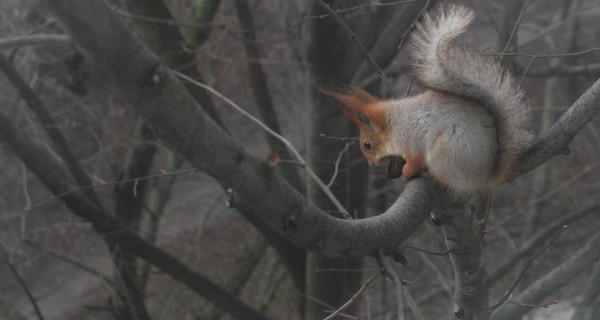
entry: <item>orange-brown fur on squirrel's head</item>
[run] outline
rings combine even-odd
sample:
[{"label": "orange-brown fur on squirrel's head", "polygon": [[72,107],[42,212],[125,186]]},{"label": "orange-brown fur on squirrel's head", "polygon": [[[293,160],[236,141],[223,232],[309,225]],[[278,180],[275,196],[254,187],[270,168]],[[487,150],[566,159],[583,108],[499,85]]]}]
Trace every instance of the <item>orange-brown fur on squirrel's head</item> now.
[{"label": "orange-brown fur on squirrel's head", "polygon": [[381,166],[384,174],[388,178],[393,179],[401,176],[405,160],[401,155],[390,153],[391,143],[388,119],[387,115],[388,107],[386,103],[380,100],[361,88],[355,87],[347,87],[346,93],[340,93],[323,90],[319,90],[324,94],[334,99],[345,115],[359,127],[360,133],[359,142],[361,150],[370,165],[375,166]]}]

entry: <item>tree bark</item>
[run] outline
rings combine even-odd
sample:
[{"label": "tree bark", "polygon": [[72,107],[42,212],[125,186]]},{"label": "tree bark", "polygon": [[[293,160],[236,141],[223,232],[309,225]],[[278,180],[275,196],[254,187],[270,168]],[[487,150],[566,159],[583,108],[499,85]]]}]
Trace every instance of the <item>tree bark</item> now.
[{"label": "tree bark", "polygon": [[73,183],[67,178],[68,174],[64,167],[40,148],[32,144],[26,133],[18,131],[4,114],[0,113],[0,139],[6,142],[36,176],[45,184],[48,189],[56,195],[60,195],[68,208],[74,213],[91,223],[94,229],[105,238],[109,245],[117,243],[124,250],[135,254],[153,264],[163,271],[184,284],[202,296],[212,301],[238,319],[248,319],[267,320],[267,317],[244,304],[205,277],[190,268],[171,255],[157,248],[131,231],[114,218],[108,215],[96,204],[85,197],[81,191],[66,192],[73,189]]},{"label": "tree bark", "polygon": [[443,206],[435,210],[434,214],[440,219],[448,248],[450,252],[450,259],[452,263],[455,277],[454,307],[454,318],[463,320],[484,320],[489,318],[489,302],[486,270],[484,261],[482,240],[483,236],[482,226],[468,206],[462,201],[453,201],[449,198]]},{"label": "tree bark", "polygon": [[565,261],[526,288],[523,292],[510,299],[514,302],[501,307],[493,315],[492,319],[497,320],[508,320],[517,319],[531,310],[531,307],[521,304],[535,305],[542,304],[544,299],[553,293],[562,286],[568,283],[576,276],[592,265],[600,259],[600,234],[596,234],[580,249],[574,253]]},{"label": "tree bark", "polygon": [[[138,112],[150,122],[163,142],[181,153],[188,161],[234,190],[237,204],[251,209],[272,228],[299,246],[325,255],[336,256],[352,256],[369,254],[380,248],[400,243],[413,233],[437,205],[439,196],[444,191],[429,180],[420,178],[410,181],[397,201],[384,213],[378,216],[352,221],[333,218],[307,201],[273,172],[271,168],[262,161],[249,156],[244,150],[198,108],[195,101],[187,94],[183,87],[137,39],[128,31],[103,2],[97,1],[83,3],[75,0],[45,0],[78,44],[94,62],[97,70],[110,77],[109,81],[136,106]],[[523,158],[512,177],[516,177],[529,171],[566,149],[567,145],[600,108],[600,80],[590,87],[543,137],[539,139]]]}]

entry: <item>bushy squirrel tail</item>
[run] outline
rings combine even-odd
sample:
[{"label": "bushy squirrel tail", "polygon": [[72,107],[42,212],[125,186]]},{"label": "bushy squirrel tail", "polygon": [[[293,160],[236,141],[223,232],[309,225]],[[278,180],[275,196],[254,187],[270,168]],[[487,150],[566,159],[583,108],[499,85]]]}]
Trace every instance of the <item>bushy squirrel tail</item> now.
[{"label": "bushy squirrel tail", "polygon": [[523,94],[512,75],[490,56],[484,56],[457,46],[453,40],[464,32],[474,19],[474,12],[461,6],[441,7],[436,17],[426,14],[412,37],[412,54],[417,61],[415,67],[417,81],[427,88],[475,100],[492,113],[495,119],[498,135],[499,155],[496,162],[494,175],[496,182],[501,183],[512,170],[518,158],[532,144],[533,136],[528,130],[529,120],[529,110],[523,101]]}]

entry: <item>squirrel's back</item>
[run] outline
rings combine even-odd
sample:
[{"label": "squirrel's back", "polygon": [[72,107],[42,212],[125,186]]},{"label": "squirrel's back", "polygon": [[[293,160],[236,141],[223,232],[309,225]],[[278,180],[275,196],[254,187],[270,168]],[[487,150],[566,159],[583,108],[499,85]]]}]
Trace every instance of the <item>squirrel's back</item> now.
[{"label": "squirrel's back", "polygon": [[511,74],[490,56],[483,56],[457,46],[454,41],[471,23],[474,17],[473,12],[461,6],[450,6],[441,9],[435,18],[426,13],[412,38],[413,54],[417,60],[415,68],[417,81],[426,88],[473,100],[485,108],[493,115],[497,132],[498,156],[495,163],[494,178],[496,183],[503,182],[512,170],[519,157],[532,144],[533,136],[529,131],[529,110],[523,101],[523,94]]}]

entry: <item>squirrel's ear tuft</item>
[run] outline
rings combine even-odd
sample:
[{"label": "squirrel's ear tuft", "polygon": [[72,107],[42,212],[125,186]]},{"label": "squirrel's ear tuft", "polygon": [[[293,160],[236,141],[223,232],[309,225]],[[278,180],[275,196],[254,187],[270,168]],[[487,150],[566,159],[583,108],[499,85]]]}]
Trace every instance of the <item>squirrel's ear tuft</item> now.
[{"label": "squirrel's ear tuft", "polygon": [[362,88],[349,86],[343,86],[345,93],[340,93],[320,88],[319,91],[334,100],[347,117],[351,119],[355,123],[360,126],[370,126],[371,124],[370,117],[368,116],[369,112],[367,110],[370,106],[378,103],[381,101]]}]

